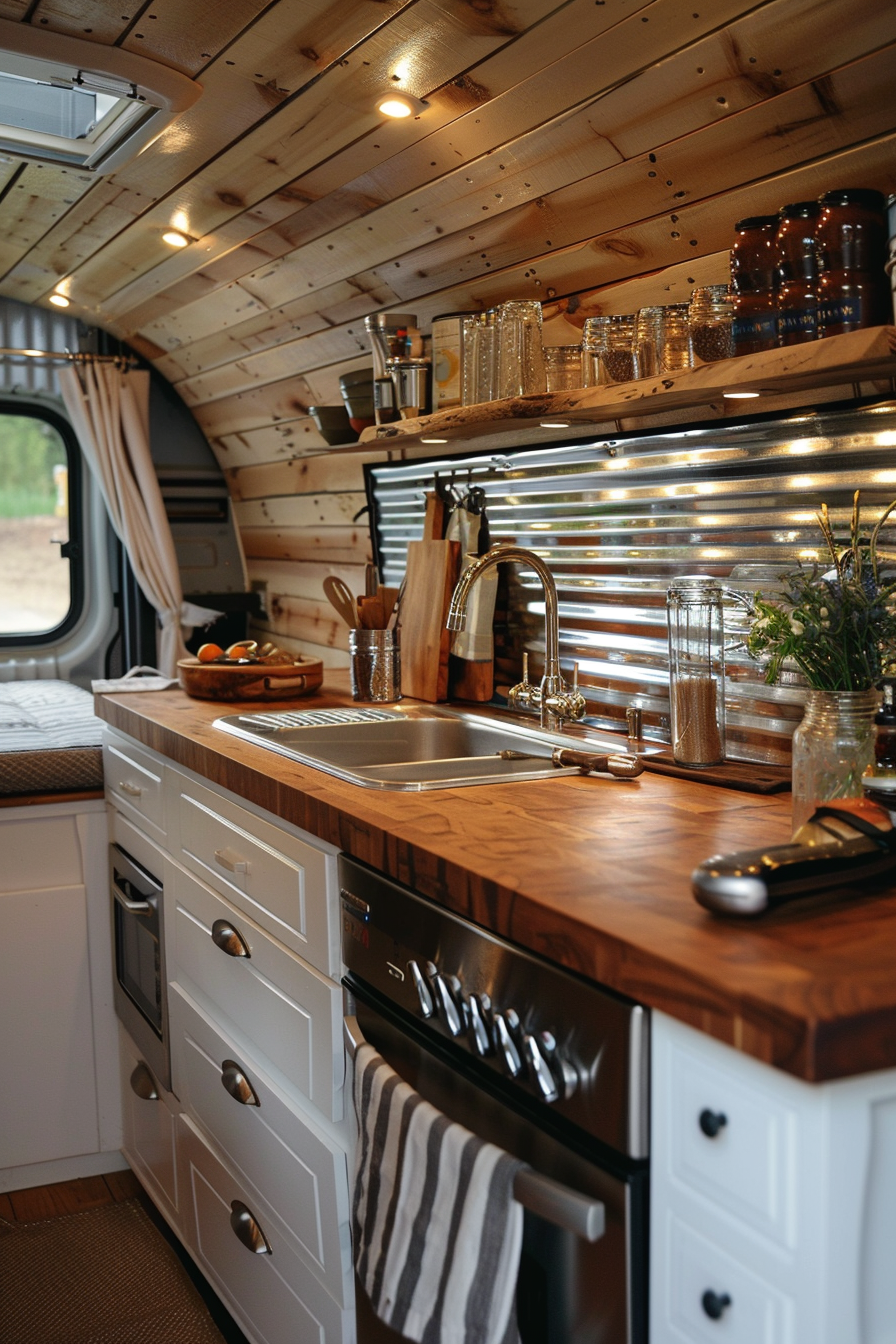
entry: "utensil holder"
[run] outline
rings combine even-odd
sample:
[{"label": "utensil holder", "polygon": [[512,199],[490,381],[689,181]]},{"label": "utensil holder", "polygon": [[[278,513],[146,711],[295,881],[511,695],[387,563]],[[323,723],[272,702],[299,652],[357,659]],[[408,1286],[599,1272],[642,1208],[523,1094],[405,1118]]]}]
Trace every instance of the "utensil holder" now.
[{"label": "utensil holder", "polygon": [[400,651],[399,628],[389,629],[353,629],[349,631],[350,681],[352,698],[356,701],[373,702],[394,702],[401,699],[400,682]]}]

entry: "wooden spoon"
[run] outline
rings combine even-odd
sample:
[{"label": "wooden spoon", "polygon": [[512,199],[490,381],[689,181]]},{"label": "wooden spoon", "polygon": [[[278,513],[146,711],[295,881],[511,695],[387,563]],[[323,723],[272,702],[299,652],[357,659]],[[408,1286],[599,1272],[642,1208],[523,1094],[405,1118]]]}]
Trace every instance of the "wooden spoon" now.
[{"label": "wooden spoon", "polygon": [[350,628],[356,629],[360,627],[357,603],[347,584],[339,576],[327,575],[323,582],[324,593],[331,604]]}]

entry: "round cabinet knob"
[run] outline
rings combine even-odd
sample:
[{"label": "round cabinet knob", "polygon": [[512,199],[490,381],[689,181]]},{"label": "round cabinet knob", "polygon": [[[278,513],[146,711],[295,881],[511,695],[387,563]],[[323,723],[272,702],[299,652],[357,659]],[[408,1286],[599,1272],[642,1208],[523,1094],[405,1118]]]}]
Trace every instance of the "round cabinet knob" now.
[{"label": "round cabinet knob", "polygon": [[704,1135],[710,1138],[715,1138],[728,1122],[725,1113],[713,1111],[707,1107],[700,1112],[698,1123]]},{"label": "round cabinet knob", "polygon": [[708,1289],[703,1294],[701,1302],[705,1314],[712,1320],[719,1320],[727,1308],[732,1305],[732,1300],[729,1294],[725,1293],[719,1294],[712,1290]]}]

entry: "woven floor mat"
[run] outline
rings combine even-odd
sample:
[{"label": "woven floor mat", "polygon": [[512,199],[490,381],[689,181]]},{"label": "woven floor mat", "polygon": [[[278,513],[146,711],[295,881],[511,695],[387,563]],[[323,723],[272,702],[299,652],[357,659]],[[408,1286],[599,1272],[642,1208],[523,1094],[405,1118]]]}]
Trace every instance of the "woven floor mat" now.
[{"label": "woven floor mat", "polygon": [[136,1199],[31,1223],[15,1224],[0,1220],[0,1344],[224,1344],[205,1305],[176,1256]]}]

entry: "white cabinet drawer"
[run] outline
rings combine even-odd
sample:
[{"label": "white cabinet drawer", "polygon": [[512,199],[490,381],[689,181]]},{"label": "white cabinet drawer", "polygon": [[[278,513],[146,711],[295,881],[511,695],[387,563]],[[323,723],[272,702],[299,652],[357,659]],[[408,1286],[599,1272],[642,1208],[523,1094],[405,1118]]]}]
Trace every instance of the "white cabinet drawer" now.
[{"label": "white cabinet drawer", "polygon": [[173,770],[169,774],[172,814],[178,817],[177,855],[182,863],[304,959],[328,975],[338,976],[340,970],[338,900],[335,851],[329,854]]},{"label": "white cabinet drawer", "polygon": [[[120,1027],[119,1032],[124,1140],[123,1151],[129,1163],[155,1202],[177,1227],[180,1223],[179,1191],[177,1179],[175,1126],[177,1103],[153,1077],[129,1036]],[[153,1097],[147,1084],[152,1084],[157,1095]]]},{"label": "white cabinet drawer", "polygon": [[664,1064],[670,1123],[669,1172],[673,1185],[679,1182],[763,1235],[790,1249],[797,1243],[796,1176],[798,1129],[798,1112],[754,1076],[756,1071],[740,1060],[741,1073],[737,1075],[706,1054],[702,1058],[683,1043],[671,1044]]},{"label": "white cabinet drawer", "polygon": [[[174,1069],[180,1100],[247,1181],[275,1209],[295,1239],[301,1257],[342,1306],[352,1301],[347,1153],[309,1117],[298,1113],[267,1073],[216,1027],[198,1005],[174,984],[169,1007]],[[237,1090],[234,1064],[252,1092]]]},{"label": "white cabinet drawer", "polygon": [[672,1215],[668,1215],[665,1239],[666,1261],[653,1281],[659,1281],[663,1299],[658,1313],[654,1305],[654,1334],[658,1334],[657,1344],[673,1340],[696,1344],[793,1344],[796,1337],[795,1308],[793,1300],[745,1268],[717,1245]]},{"label": "white cabinet drawer", "polygon": [[[184,984],[189,994],[194,986],[233,1030],[237,1039],[245,1041],[330,1119],[341,1120],[345,1069],[341,1033],[342,1009],[340,987],[269,937],[258,925],[178,867],[173,874],[173,901],[169,903],[166,889],[166,927],[170,938],[173,911],[174,979]],[[213,941],[213,933],[220,937],[225,926],[233,930],[249,955],[231,955]]]},{"label": "white cabinet drawer", "polygon": [[[253,1192],[232,1174],[206,1144],[190,1118],[181,1115],[178,1140],[185,1180],[190,1190],[192,1209],[188,1237],[193,1249],[219,1294],[260,1344],[354,1344],[355,1332],[353,1303],[340,1307],[295,1253],[276,1216],[256,1203]],[[268,1249],[254,1252],[240,1240],[231,1222],[242,1213],[245,1224],[252,1215]]]},{"label": "white cabinet drawer", "polygon": [[165,835],[164,798],[164,765],[152,754],[126,739],[118,737],[107,730],[104,736],[103,758],[106,795],[122,812],[143,826],[154,839],[162,839]]}]

